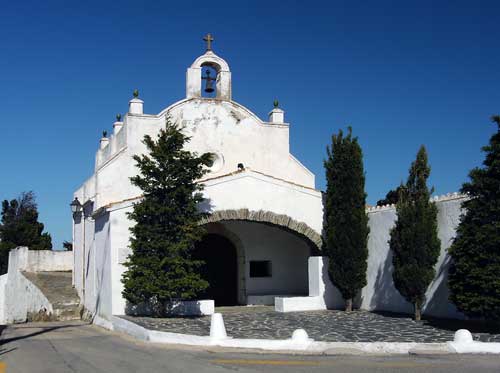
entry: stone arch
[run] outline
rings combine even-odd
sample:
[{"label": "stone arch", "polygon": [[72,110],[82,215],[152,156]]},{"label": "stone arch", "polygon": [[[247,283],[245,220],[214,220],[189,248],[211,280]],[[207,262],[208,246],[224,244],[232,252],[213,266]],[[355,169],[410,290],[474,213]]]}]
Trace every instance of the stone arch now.
[{"label": "stone arch", "polygon": [[226,61],[212,52],[206,52],[204,55],[200,56],[192,63],[191,68],[201,68],[202,66],[209,65],[216,67],[218,72],[223,71],[229,72],[230,70],[229,66]]},{"label": "stone arch", "polygon": [[233,220],[257,222],[269,224],[283,228],[305,238],[315,251],[320,251],[322,247],[322,236],[315,231],[305,223],[299,222],[284,214],[278,214],[268,211],[261,210],[257,211],[251,211],[247,209],[239,209],[237,210],[222,210],[213,212],[207,217],[202,219],[201,224],[207,224],[216,222]]}]

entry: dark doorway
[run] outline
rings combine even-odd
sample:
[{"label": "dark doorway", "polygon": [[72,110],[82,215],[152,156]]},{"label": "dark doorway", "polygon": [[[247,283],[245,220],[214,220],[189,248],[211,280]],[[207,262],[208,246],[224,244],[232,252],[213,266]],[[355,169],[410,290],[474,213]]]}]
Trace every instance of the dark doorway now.
[{"label": "dark doorway", "polygon": [[210,284],[208,289],[202,294],[200,294],[200,299],[213,299],[216,306],[228,306],[237,304],[237,260],[236,249],[232,243],[226,238],[220,235],[214,234],[206,234],[203,238],[196,246],[192,256],[196,259],[200,259],[206,262],[202,269],[202,275]]}]

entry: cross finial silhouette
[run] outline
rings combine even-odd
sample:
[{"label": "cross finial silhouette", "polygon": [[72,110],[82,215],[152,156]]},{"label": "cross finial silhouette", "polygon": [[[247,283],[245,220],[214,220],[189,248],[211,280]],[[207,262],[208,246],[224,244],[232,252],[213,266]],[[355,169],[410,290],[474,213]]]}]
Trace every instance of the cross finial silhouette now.
[{"label": "cross finial silhouette", "polygon": [[210,33],[209,33],[202,39],[207,42],[207,51],[211,51],[212,50],[211,43],[212,41],[213,43],[214,39]]}]

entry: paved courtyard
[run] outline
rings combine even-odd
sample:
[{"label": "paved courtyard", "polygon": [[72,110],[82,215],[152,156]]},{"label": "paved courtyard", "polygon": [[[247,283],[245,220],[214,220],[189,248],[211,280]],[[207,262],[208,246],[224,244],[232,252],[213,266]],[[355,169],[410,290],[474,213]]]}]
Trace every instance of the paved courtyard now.
[{"label": "paved courtyard", "polygon": [[[448,320],[429,320],[421,322],[415,322],[407,315],[373,313],[364,311],[356,311],[348,314],[342,311],[320,311],[281,313],[275,312],[272,307],[262,307],[223,307],[215,310],[222,313],[228,335],[235,338],[252,338],[283,339],[291,337],[292,332],[298,328],[304,328],[312,339],[319,341],[356,342],[442,342],[453,340],[454,333],[457,329],[464,328],[471,330],[476,340],[487,342],[500,342],[500,331],[495,334],[473,327],[470,323]],[[196,335],[209,335],[210,325],[210,317],[175,318],[158,318],[121,316],[126,319],[134,322],[148,329]]]}]

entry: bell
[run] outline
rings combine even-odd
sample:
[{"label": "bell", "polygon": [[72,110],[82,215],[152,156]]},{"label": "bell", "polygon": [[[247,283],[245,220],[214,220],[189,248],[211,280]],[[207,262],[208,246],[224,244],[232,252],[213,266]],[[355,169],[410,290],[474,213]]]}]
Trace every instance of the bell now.
[{"label": "bell", "polygon": [[208,70],[206,70],[206,77],[202,78],[205,80],[206,80],[205,92],[210,93],[214,92],[213,84],[213,80],[215,80],[215,78],[211,78],[210,75],[210,71]]}]

